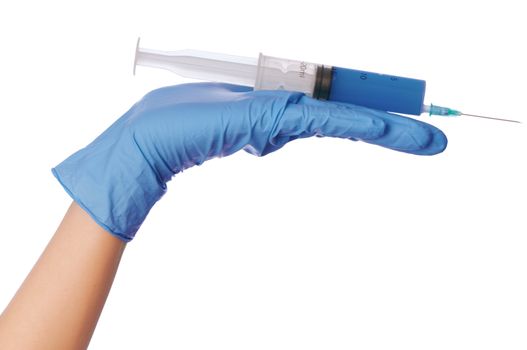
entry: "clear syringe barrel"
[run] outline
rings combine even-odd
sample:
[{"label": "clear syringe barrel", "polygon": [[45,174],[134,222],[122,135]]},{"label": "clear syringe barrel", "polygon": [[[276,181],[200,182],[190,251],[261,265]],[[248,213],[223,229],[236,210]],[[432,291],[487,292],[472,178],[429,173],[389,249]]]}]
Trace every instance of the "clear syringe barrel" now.
[{"label": "clear syringe barrel", "polygon": [[275,90],[279,89],[302,92],[309,96],[320,99],[328,99],[332,73],[332,67],[319,64],[302,61],[286,59],[268,56],[260,54],[258,61],[257,73],[255,81],[255,89],[260,90]]},{"label": "clear syringe barrel", "polygon": [[[272,57],[261,54],[258,59],[194,50],[166,51],[153,50],[140,48],[138,40],[136,51],[134,70],[137,65],[166,69],[184,77],[202,80],[223,82],[254,87],[257,90],[275,90],[279,89],[303,92],[308,95],[319,98],[327,98],[329,91],[329,79],[321,79],[321,73],[326,71],[326,77],[330,77],[331,68],[316,64],[300,61]],[[322,82],[326,82],[324,97]]]}]

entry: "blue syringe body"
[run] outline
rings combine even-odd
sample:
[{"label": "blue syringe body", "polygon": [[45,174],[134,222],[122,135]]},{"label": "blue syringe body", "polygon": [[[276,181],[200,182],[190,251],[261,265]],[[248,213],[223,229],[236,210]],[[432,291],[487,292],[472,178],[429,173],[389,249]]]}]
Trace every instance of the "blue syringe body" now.
[{"label": "blue syringe body", "polygon": [[426,87],[426,82],[422,80],[345,68],[333,67],[329,92],[328,100],[333,101],[349,103],[385,111],[414,115],[420,115],[422,112]]}]

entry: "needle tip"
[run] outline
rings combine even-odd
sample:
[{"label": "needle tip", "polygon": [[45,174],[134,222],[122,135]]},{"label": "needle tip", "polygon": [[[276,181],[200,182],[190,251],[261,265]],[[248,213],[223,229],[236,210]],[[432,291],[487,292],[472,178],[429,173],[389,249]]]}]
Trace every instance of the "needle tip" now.
[{"label": "needle tip", "polygon": [[510,122],[517,123],[521,124],[522,122],[520,121],[507,119],[491,117],[478,115],[463,113],[461,113],[461,115],[473,117],[488,119],[500,121]]}]

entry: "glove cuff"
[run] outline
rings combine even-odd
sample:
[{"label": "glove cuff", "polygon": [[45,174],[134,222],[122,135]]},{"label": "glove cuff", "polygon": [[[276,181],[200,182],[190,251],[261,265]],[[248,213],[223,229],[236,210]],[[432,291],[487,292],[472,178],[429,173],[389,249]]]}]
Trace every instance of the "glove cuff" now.
[{"label": "glove cuff", "polygon": [[72,155],[51,170],[53,174],[72,198],[76,202],[103,228],[120,239],[127,242],[132,240],[152,207],[166,193],[166,185],[159,180],[154,172],[131,137],[120,137],[116,144],[108,144],[96,141]]}]

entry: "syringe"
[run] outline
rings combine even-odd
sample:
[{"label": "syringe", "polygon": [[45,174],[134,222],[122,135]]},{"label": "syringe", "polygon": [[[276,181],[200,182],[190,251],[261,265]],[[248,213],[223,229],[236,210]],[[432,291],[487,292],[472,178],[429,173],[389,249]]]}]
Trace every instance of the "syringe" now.
[{"label": "syringe", "polygon": [[427,82],[422,80],[337,67],[301,61],[272,57],[261,54],[257,59],[193,50],[184,50],[167,52],[140,48],[138,38],[134,64],[134,75],[137,65],[166,69],[184,77],[202,80],[223,82],[254,87],[255,90],[273,90],[280,89],[303,92],[307,95],[317,99],[349,103],[374,109],[404,114],[417,115],[424,113],[440,116],[466,116],[520,123],[514,120],[496,118],[464,113],[450,108],[423,104]]}]

